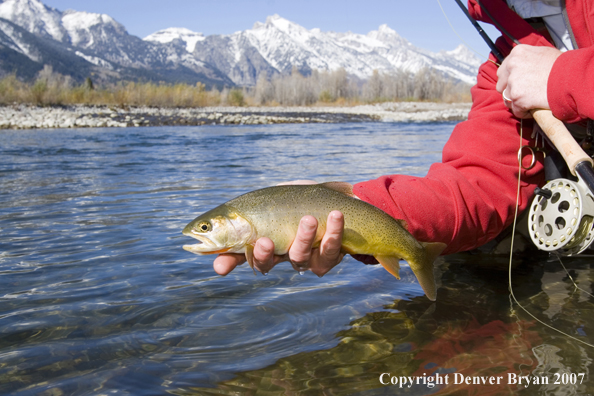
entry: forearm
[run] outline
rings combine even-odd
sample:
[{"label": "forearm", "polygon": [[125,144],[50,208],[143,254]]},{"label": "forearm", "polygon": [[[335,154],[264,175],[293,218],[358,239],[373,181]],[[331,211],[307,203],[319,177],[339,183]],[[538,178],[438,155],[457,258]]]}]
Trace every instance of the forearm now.
[{"label": "forearm", "polygon": [[589,47],[583,49],[568,51],[559,56],[555,62],[550,74],[547,86],[547,94],[550,107],[554,115],[563,121],[573,123],[581,121],[585,119],[594,119],[594,101],[591,99],[594,91],[594,47]]},{"label": "forearm", "polygon": [[[442,163],[434,164],[424,178],[398,175],[384,176],[378,179],[354,185],[354,191],[357,196],[387,212],[392,216],[406,221],[410,232],[421,241],[442,242],[447,244],[446,254],[473,249],[493,239],[512,222],[515,211],[518,170],[517,155],[520,145],[527,145],[532,131],[532,121],[523,120],[523,140],[519,137],[520,123],[503,104],[500,94],[495,91],[495,69],[488,65],[482,67],[483,71],[478,83],[473,89],[474,105],[468,120],[457,125],[443,151]],[[526,208],[536,186],[543,181],[541,164],[537,163],[531,170],[522,172],[522,185],[519,203],[521,211]]]}]

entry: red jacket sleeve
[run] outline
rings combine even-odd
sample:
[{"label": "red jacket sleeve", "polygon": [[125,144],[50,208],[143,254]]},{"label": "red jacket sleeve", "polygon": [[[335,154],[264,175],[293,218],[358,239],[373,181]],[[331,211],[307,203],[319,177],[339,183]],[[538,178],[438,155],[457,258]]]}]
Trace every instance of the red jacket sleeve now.
[{"label": "red jacket sleeve", "polygon": [[594,46],[582,49],[568,51],[559,56],[554,64],[550,74],[547,86],[547,94],[550,108],[556,117],[566,122],[573,123],[587,119],[594,119],[594,102],[591,95],[594,91]]},{"label": "red jacket sleeve", "polygon": [[[357,196],[383,210],[395,218],[407,221],[409,231],[420,241],[433,242],[445,242],[448,246],[444,254],[469,250],[481,246],[495,237],[506,227],[512,223],[515,209],[518,171],[518,151],[521,145],[527,145],[532,132],[532,120],[523,120],[523,138],[520,142],[520,123],[503,104],[501,95],[495,90],[497,69],[493,63],[487,62],[480,67],[476,85],[471,90],[474,103],[467,120],[458,124],[444,148],[441,163],[433,164],[425,177],[415,177],[400,175],[383,176],[375,180],[359,183],[354,186],[354,191]],[[530,202],[535,187],[543,181],[542,163],[538,162],[531,170],[522,172],[520,210],[524,210]],[[523,158],[527,163],[532,158]]]}]

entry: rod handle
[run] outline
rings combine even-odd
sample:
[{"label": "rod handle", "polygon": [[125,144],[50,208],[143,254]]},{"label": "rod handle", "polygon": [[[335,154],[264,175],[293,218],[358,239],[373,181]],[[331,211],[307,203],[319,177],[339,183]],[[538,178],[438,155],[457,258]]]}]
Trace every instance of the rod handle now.
[{"label": "rod handle", "polygon": [[566,162],[572,174],[576,176],[575,168],[578,163],[585,161],[594,166],[594,161],[587,155],[562,122],[555,117],[550,110],[536,109],[531,111],[534,118],[545,134],[558,150]]}]

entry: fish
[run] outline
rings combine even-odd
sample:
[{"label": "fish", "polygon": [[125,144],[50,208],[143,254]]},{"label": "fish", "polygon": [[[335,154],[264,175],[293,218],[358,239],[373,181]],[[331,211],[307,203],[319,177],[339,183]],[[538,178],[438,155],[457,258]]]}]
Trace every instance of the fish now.
[{"label": "fish", "polygon": [[286,254],[295,238],[300,220],[305,215],[312,215],[318,220],[318,227],[313,246],[318,247],[325,232],[328,213],[336,209],[343,213],[345,223],[341,249],[343,253],[371,255],[391,274],[399,280],[400,260],[406,260],[426,295],[432,301],[436,300],[436,286],[433,271],[434,262],[447,245],[440,242],[418,242],[407,230],[406,222],[392,217],[378,208],[354,196],[351,184],[342,182],[329,182],[319,184],[301,185],[281,185],[248,192],[198,216],[183,229],[182,233],[198,240],[198,244],[184,245],[182,249],[199,255],[210,254],[235,253],[245,254],[249,265],[253,270],[253,249],[258,238],[267,237],[273,241],[276,255]]}]

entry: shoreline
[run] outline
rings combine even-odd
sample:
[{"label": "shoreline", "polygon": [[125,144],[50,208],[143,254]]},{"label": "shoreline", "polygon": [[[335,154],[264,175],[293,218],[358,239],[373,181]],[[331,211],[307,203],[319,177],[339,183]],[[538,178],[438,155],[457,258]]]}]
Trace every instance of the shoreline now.
[{"label": "shoreline", "polygon": [[135,107],[121,108],[110,106],[87,106],[81,105],[54,107],[41,107],[26,105],[0,106],[0,129],[90,128],[113,127],[168,126],[216,125],[246,125],[296,123],[386,122],[441,122],[466,120],[472,103],[395,102],[387,102],[382,104],[350,106],[320,106],[236,107],[170,108]]}]

